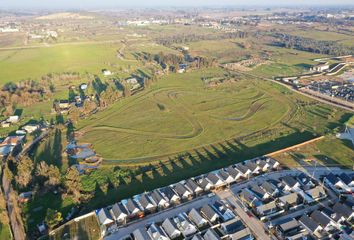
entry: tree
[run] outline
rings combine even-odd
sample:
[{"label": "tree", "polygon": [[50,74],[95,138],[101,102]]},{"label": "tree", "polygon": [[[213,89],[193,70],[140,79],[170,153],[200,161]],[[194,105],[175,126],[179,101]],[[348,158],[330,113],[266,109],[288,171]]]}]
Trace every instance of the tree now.
[{"label": "tree", "polygon": [[50,187],[54,187],[60,184],[61,180],[61,176],[60,173],[59,168],[53,165],[48,166],[43,160],[37,167],[36,171],[36,175],[42,179],[41,182],[43,184],[46,186]]},{"label": "tree", "polygon": [[72,120],[73,122],[77,122],[79,120],[80,116],[80,111],[76,106],[72,106],[69,110],[68,115],[71,121]]},{"label": "tree", "polygon": [[63,220],[62,215],[61,213],[57,211],[52,209],[48,209],[47,212],[45,219],[45,221],[50,229],[51,229],[57,225]]},{"label": "tree", "polygon": [[67,192],[73,195],[74,201],[78,202],[80,201],[81,193],[80,191],[81,189],[80,175],[78,171],[75,167],[70,167],[67,172],[65,178],[65,186],[67,190]]},{"label": "tree", "polygon": [[32,170],[34,165],[32,161],[29,157],[23,157],[19,162],[17,166],[17,174],[15,178],[16,181],[18,185],[19,185],[22,187],[27,187],[27,185],[31,182],[32,178]]}]

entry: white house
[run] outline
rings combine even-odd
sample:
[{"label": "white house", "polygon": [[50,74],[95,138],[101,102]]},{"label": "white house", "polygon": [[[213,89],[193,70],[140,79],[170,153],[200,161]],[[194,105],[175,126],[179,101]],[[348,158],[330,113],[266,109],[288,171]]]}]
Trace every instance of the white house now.
[{"label": "white house", "polygon": [[6,121],[12,123],[17,123],[19,120],[19,116],[15,115],[11,116],[10,115]]},{"label": "white house", "polygon": [[31,133],[37,131],[39,129],[39,125],[37,124],[28,124],[24,126],[21,128],[27,132],[27,133]]},{"label": "white house", "polygon": [[104,76],[108,76],[112,75],[112,72],[110,70],[104,69],[103,68],[102,73]]}]

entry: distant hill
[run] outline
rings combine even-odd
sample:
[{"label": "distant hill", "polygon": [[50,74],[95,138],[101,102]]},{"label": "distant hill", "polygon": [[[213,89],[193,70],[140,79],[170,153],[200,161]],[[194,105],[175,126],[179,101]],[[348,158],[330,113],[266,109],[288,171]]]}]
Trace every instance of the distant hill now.
[{"label": "distant hill", "polygon": [[93,16],[85,15],[78,13],[67,12],[63,12],[61,13],[57,13],[41,16],[36,18],[36,19],[41,20],[45,20],[62,19],[91,19],[95,18]]}]

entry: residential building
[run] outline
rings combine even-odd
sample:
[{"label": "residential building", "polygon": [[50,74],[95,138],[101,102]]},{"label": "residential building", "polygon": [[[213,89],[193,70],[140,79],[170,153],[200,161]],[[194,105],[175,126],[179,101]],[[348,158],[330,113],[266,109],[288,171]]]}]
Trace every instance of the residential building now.
[{"label": "residential building", "polygon": [[168,240],[170,239],[163,229],[159,226],[154,223],[148,227],[147,231],[149,235],[152,240]]},{"label": "residential building", "polygon": [[279,210],[275,201],[272,201],[266,204],[261,205],[256,208],[257,213],[261,216],[266,216],[274,214],[278,212]]},{"label": "residential building", "polygon": [[156,211],[157,207],[157,205],[151,197],[149,193],[145,193],[143,194],[142,194],[137,197],[137,201],[138,201],[142,208],[145,213],[152,213]]},{"label": "residential building", "polygon": [[152,191],[151,196],[154,202],[157,204],[158,208],[163,209],[169,207],[170,204],[169,203],[168,199],[165,198],[162,194],[159,189],[156,189]]},{"label": "residential building", "polygon": [[301,228],[300,224],[299,223],[296,219],[292,218],[285,221],[281,224],[276,227],[276,229],[279,235],[283,237],[290,236],[295,234],[299,232]]},{"label": "residential building", "polygon": [[324,231],[328,232],[334,229],[334,227],[335,223],[327,216],[323,213],[318,210],[314,210],[310,215],[311,220],[312,219],[320,225],[324,230]]},{"label": "residential building", "polygon": [[259,199],[262,201],[269,199],[272,196],[270,195],[260,187],[256,184],[251,184],[249,188],[257,197]]},{"label": "residential building", "polygon": [[180,230],[178,230],[178,229],[175,222],[168,218],[162,223],[162,227],[163,229],[168,235],[171,239],[174,239],[178,237],[182,234]]},{"label": "residential building", "polygon": [[323,237],[322,236],[321,232],[323,229],[318,223],[306,215],[301,215],[303,216],[299,219],[299,223],[312,234],[319,238]]},{"label": "residential building", "polygon": [[134,238],[134,240],[149,240],[151,239],[149,235],[146,231],[145,229],[142,228],[134,230],[132,234]]},{"label": "residential building", "polygon": [[294,177],[290,176],[284,176],[286,177],[282,177],[281,180],[284,186],[284,188],[283,190],[287,192],[294,192],[301,191],[300,185],[301,187],[301,185]]},{"label": "residential building", "polygon": [[245,228],[240,218],[238,217],[234,217],[234,218],[227,221],[223,223],[221,223],[221,229],[224,233],[225,234],[231,234],[241,230]]},{"label": "residential building", "polygon": [[208,221],[200,215],[200,214],[197,210],[193,208],[188,214],[189,219],[199,228],[202,228],[206,226],[207,224],[208,226]]},{"label": "residential building", "polygon": [[187,199],[191,199],[192,197],[192,192],[185,187],[182,183],[177,183],[174,187],[174,188],[177,193],[181,198],[182,199],[186,200]]},{"label": "residential building", "polygon": [[255,239],[252,234],[249,228],[245,227],[247,228],[243,228],[243,229],[236,232],[232,234],[229,234],[229,236],[231,239],[232,240],[251,240]]},{"label": "residential building", "polygon": [[268,194],[273,197],[274,197],[278,196],[280,192],[278,188],[272,183],[268,181],[264,181],[261,185],[260,187]]},{"label": "residential building", "polygon": [[168,187],[161,188],[160,190],[163,195],[167,198],[170,204],[179,204],[181,199],[180,199],[179,195],[175,192],[171,186],[166,186]]},{"label": "residential building", "polygon": [[249,189],[243,189],[239,195],[242,201],[248,205],[248,206],[253,207],[257,207],[263,204],[262,203]]},{"label": "residential building", "polygon": [[186,213],[181,213],[174,217],[173,219],[176,224],[177,227],[181,232],[184,237],[189,237],[196,233],[198,231],[196,227],[191,223],[185,214]]},{"label": "residential building", "polygon": [[208,229],[204,235],[203,236],[204,240],[220,240],[221,238],[217,235],[213,229]]},{"label": "residential building", "polygon": [[295,209],[302,205],[303,204],[303,200],[301,196],[295,192],[278,198],[280,206],[286,209]]},{"label": "residential building", "polygon": [[245,166],[241,164],[236,164],[234,167],[236,170],[242,174],[242,178],[248,178],[252,175],[252,171]]},{"label": "residential building", "polygon": [[117,223],[118,224],[125,224],[128,216],[128,212],[124,205],[123,204],[119,202],[119,203],[114,204],[111,209],[110,212],[113,218]]},{"label": "residential building", "polygon": [[219,188],[225,186],[226,183],[221,180],[215,173],[209,173],[208,175],[207,173],[206,179],[210,182],[211,182],[214,188]]},{"label": "residential building", "polygon": [[321,186],[317,186],[314,188],[310,189],[304,192],[307,192],[305,193],[312,197],[315,201],[319,201],[324,199],[328,196],[327,195],[324,188]]},{"label": "residential building", "polygon": [[193,179],[188,179],[185,184],[186,187],[191,190],[191,191],[195,196],[199,196],[200,195],[203,193],[203,189],[198,185],[197,184]]},{"label": "residential building", "polygon": [[214,223],[218,221],[220,217],[216,212],[210,205],[207,204],[203,206],[200,211],[201,211],[202,215],[212,223]]},{"label": "residential building", "polygon": [[232,210],[227,207],[224,202],[219,201],[217,201],[212,204],[212,208],[216,211],[223,221],[227,221],[234,218],[235,216],[235,215]]}]

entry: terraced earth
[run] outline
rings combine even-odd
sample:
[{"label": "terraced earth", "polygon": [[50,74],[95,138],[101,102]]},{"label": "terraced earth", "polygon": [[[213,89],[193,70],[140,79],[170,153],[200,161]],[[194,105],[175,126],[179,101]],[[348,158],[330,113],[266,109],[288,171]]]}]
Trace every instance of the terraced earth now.
[{"label": "terraced earth", "polygon": [[207,144],[216,143],[228,139],[247,135],[272,128],[288,118],[289,114],[296,109],[296,105],[285,95],[281,95],[278,89],[271,87],[268,83],[256,80],[240,78],[236,83],[223,85],[213,88],[206,88],[201,78],[202,74],[221,74],[221,69],[213,69],[208,72],[196,72],[184,74],[173,74],[155,83],[151,88],[117,103],[110,108],[80,122],[77,128],[83,135],[79,141],[93,143],[96,150],[107,161],[119,163],[136,161],[140,162],[148,159],[157,158],[201,147]]}]

